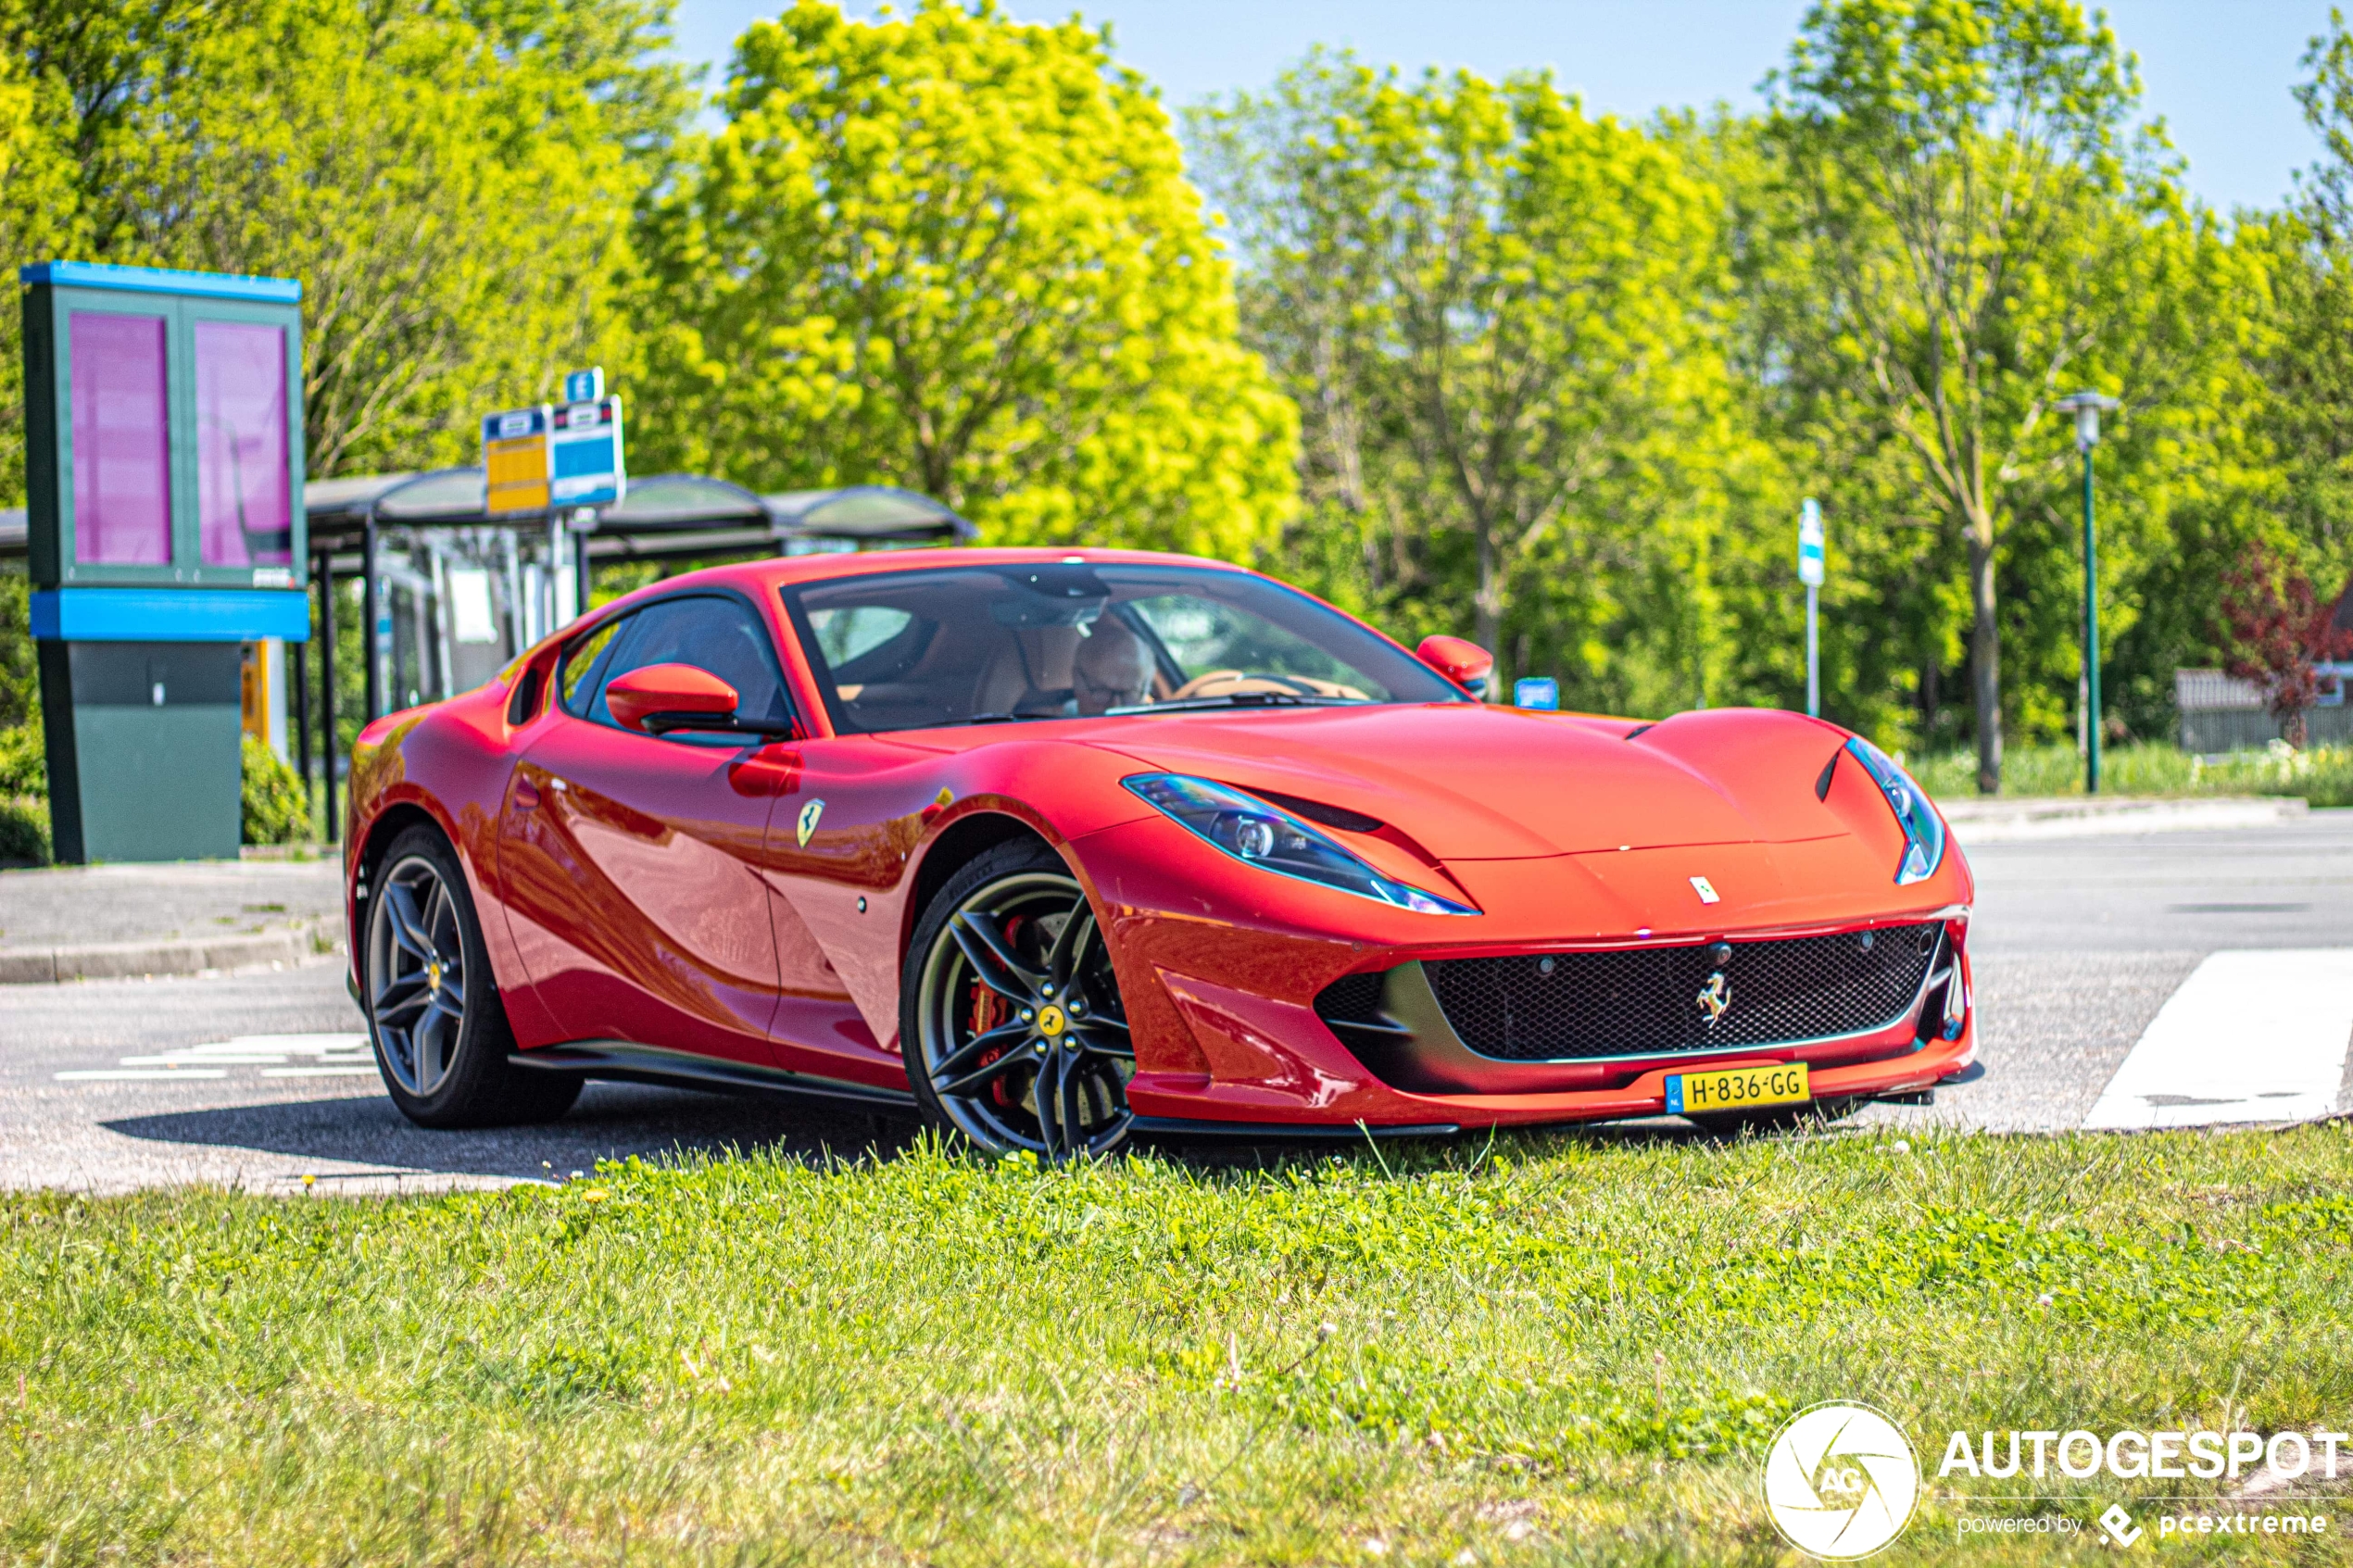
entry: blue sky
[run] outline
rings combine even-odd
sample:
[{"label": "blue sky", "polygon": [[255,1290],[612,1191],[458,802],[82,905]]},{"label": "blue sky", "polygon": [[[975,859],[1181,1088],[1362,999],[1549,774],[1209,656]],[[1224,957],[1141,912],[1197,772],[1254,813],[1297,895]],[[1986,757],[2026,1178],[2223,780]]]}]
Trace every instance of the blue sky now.
[{"label": "blue sky", "polygon": [[[1488,75],[1547,65],[1593,109],[1638,118],[1662,106],[1755,105],[1757,82],[1781,60],[1805,6],[1802,0],[1001,0],[1010,14],[1025,19],[1059,19],[1076,7],[1088,20],[1111,22],[1117,56],[1155,82],[1172,106],[1227,91],[1262,86],[1315,43],[1348,46],[1374,62],[1470,68]],[[2190,189],[2220,208],[2276,204],[2319,151],[2290,94],[2306,39],[2325,26],[2329,0],[2114,0],[2106,7],[2122,43],[2140,57],[2145,111],[2163,118],[2175,145],[2188,158]],[[777,13],[782,0],[678,0],[677,53],[711,68],[706,85],[720,83],[733,39],[754,19]],[[850,0],[852,14],[872,15],[872,0]]]}]

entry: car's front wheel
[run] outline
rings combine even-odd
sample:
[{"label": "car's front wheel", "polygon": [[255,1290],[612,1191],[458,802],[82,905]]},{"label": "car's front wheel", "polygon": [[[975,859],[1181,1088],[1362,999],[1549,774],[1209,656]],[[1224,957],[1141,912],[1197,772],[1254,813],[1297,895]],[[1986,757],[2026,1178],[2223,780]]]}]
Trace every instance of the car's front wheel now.
[{"label": "car's front wheel", "polygon": [[492,973],[471,893],[453,848],[437,829],[416,825],[398,834],[373,875],[360,970],[370,1033],[381,1075],[397,1109],[421,1126],[447,1128],[549,1121],[563,1114],[579,1096],[581,1082],[572,1075],[519,1069],[508,1060],[514,1041]]},{"label": "car's front wheel", "polygon": [[1000,1154],[1028,1150],[1050,1161],[1106,1153],[1124,1144],[1133,1126],[1125,1089],[1135,1065],[1126,1020],[1101,926],[1079,884],[1058,856],[1042,844],[1027,840],[999,847],[960,870],[925,909],[910,947],[902,988],[902,1042],[913,1091],[929,1118],[984,1151]]}]

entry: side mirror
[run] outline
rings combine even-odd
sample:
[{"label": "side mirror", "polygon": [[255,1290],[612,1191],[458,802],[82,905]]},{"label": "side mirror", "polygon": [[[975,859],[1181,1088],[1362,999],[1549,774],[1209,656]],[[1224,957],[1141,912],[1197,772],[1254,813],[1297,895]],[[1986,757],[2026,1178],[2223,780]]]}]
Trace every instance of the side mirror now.
[{"label": "side mirror", "polygon": [[1495,661],[1492,654],[1468,640],[1445,634],[1434,634],[1425,638],[1416,647],[1416,656],[1433,670],[1482,701],[1487,697]]},{"label": "side mirror", "polygon": [[672,729],[697,727],[697,721],[718,720],[705,727],[726,730],[734,728],[734,716],[740,698],[735,688],[708,671],[677,662],[645,666],[612,678],[605,687],[605,700],[615,720],[624,727],[655,735]]}]

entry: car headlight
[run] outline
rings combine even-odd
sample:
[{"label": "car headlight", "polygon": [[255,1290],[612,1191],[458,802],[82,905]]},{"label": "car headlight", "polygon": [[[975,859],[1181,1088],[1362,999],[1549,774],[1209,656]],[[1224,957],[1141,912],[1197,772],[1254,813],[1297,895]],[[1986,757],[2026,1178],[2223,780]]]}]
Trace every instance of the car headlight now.
[{"label": "car headlight", "polygon": [[1906,848],[1896,871],[1895,883],[1900,886],[1927,879],[1940,868],[1946,847],[1946,827],[1921,787],[1897,763],[1868,741],[1854,736],[1845,746],[1880,786],[1906,838]]},{"label": "car headlight", "polygon": [[1477,915],[1479,910],[1393,880],[1305,822],[1272,805],[1236,789],[1198,778],[1165,773],[1133,776],[1123,781],[1128,789],[1227,854],[1257,867],[1419,912],[1447,915]]}]

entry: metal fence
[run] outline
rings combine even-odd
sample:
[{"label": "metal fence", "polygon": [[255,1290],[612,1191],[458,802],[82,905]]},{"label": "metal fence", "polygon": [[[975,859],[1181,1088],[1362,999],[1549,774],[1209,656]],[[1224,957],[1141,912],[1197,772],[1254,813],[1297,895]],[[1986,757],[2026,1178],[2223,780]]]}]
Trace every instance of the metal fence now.
[{"label": "metal fence", "polygon": [[[2261,690],[2256,684],[2218,671],[2183,669],[2176,671],[2175,683],[2182,749],[2197,755],[2215,755],[2236,750],[2261,749],[2283,736],[2283,724],[2267,710]],[[2324,691],[2320,705],[2306,712],[2309,746],[2353,744],[2353,708],[2346,705],[2342,677],[2334,692]]]}]

